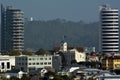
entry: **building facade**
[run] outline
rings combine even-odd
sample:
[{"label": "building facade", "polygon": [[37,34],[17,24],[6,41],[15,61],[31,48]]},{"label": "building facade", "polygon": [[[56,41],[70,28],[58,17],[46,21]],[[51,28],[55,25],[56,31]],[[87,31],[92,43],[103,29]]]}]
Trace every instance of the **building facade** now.
[{"label": "building facade", "polygon": [[38,55],[34,55],[32,56],[16,56],[15,59],[15,68],[18,69],[23,69],[21,70],[29,72],[35,70],[36,70],[40,68],[55,68],[53,69],[58,70],[61,65],[61,60],[60,56],[56,55],[44,55],[36,56]]},{"label": "building facade", "polygon": [[65,57],[65,61],[64,61],[67,66],[71,65],[73,61],[80,62],[85,62],[86,60],[86,55],[85,51],[83,47],[68,47],[68,46],[67,42],[62,42],[60,46],[61,47],[55,47],[54,49],[55,53],[57,53],[62,52],[64,57]]},{"label": "building facade", "polygon": [[5,72],[9,70],[10,70],[15,67],[15,56],[9,56],[5,55],[5,56],[0,55],[0,72]]},{"label": "building facade", "polygon": [[6,52],[10,50],[17,50],[22,51],[24,47],[24,29],[23,25],[24,21],[23,18],[24,20],[23,15],[23,11],[22,11],[19,9],[15,9],[11,6],[9,6],[5,8],[1,5],[1,49],[2,53]]},{"label": "building facade", "polygon": [[105,69],[120,69],[120,55],[114,55],[116,54],[110,56],[106,56],[102,61],[102,68]]},{"label": "building facade", "polygon": [[104,5],[100,7],[100,15],[101,29],[101,40],[100,44],[101,50],[100,51],[104,53],[115,53],[119,52],[119,16],[118,9],[112,8],[111,7],[107,5]]}]

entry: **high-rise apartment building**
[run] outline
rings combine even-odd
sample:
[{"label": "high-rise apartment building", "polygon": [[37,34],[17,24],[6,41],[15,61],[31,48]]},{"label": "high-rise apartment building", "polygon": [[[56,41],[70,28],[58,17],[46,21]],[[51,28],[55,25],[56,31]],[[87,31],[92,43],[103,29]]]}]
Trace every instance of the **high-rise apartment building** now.
[{"label": "high-rise apartment building", "polygon": [[101,44],[100,42],[101,48],[101,52],[106,53],[115,53],[119,52],[119,16],[118,9],[112,8],[108,5],[104,5],[100,7],[100,18],[101,22],[100,20],[101,24]]},{"label": "high-rise apartment building", "polygon": [[1,5],[1,52],[6,52],[10,50],[15,50],[22,51],[24,47],[24,24],[23,11],[19,9],[15,9],[11,6],[9,6],[5,8]]}]

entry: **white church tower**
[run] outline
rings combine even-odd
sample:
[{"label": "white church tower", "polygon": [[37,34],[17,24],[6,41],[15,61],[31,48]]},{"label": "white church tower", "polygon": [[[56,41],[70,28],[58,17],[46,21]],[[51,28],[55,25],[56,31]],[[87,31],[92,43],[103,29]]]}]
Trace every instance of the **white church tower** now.
[{"label": "white church tower", "polygon": [[60,47],[60,51],[65,52],[67,52],[67,42],[62,42]]}]

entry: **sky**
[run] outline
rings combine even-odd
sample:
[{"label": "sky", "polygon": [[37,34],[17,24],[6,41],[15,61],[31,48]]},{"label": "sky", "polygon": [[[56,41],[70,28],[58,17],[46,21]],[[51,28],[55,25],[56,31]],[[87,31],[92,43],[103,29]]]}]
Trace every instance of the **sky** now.
[{"label": "sky", "polygon": [[101,5],[108,4],[112,7],[114,8],[118,8],[120,11],[120,0],[0,0],[0,3],[4,5],[4,7],[9,6],[13,6],[14,8],[18,8],[24,11],[24,17],[27,18],[33,17],[34,20],[52,20],[57,18],[69,20],[74,21],[79,21],[81,20],[86,22],[90,22],[99,21],[99,6]]}]

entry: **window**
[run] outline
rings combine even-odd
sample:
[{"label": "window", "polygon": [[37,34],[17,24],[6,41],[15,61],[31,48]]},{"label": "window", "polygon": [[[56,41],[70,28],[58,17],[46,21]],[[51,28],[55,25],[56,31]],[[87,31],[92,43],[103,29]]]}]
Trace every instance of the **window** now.
[{"label": "window", "polygon": [[0,64],[2,65],[2,69],[4,69],[5,66],[3,62]]},{"label": "window", "polygon": [[28,59],[31,60],[31,58]]},{"label": "window", "polygon": [[40,58],[40,60],[43,60],[43,58]]},{"label": "window", "polygon": [[35,63],[32,64],[35,65]]},{"label": "window", "polygon": [[21,65],[21,63],[18,64]]},{"label": "window", "polygon": [[32,59],[35,60],[35,58]]},{"label": "window", "polygon": [[24,63],[21,64],[24,65]]},{"label": "window", "polygon": [[39,63],[35,63],[38,65],[39,65]]},{"label": "window", "polygon": [[51,57],[48,59],[51,60]]},{"label": "window", "polygon": [[10,67],[10,62],[7,62],[7,69],[11,68]]},{"label": "window", "polygon": [[47,62],[45,62],[44,65],[47,65]]},{"label": "window", "polygon": [[27,65],[27,63],[24,64]]},{"label": "window", "polygon": [[31,63],[28,64],[31,65]]},{"label": "window", "polygon": [[51,63],[52,62],[48,62],[49,66]]},{"label": "window", "polygon": [[47,60],[47,58],[44,59]]},{"label": "window", "polygon": [[42,65],[43,65],[43,63],[39,63]]}]

